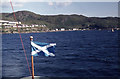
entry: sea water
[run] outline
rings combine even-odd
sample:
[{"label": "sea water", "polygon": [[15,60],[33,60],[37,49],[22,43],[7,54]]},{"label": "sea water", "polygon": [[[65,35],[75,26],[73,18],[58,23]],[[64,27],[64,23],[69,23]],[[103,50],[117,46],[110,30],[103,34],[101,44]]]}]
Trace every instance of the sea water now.
[{"label": "sea water", "polygon": [[[34,41],[50,43],[56,43],[55,55],[57,56],[53,57],[48,57],[42,56],[34,57],[34,63],[35,71],[35,75],[40,76],[59,77],[98,77],[103,76],[101,77],[112,76],[118,76],[119,74],[119,65],[118,61],[119,59],[118,55],[119,49],[119,45],[118,33],[119,31],[112,32],[107,30],[97,31],[99,30],[92,30],[88,31],[74,31],[54,32],[50,32],[34,33],[30,33],[24,34],[26,33],[21,34],[29,63],[31,69],[31,62],[30,43],[30,38],[28,38],[32,35],[34,37],[33,39]],[[5,77],[21,77],[28,76],[30,75],[28,67],[24,53],[22,47],[21,42],[19,36],[19,34],[3,34],[2,37],[2,76]]]}]

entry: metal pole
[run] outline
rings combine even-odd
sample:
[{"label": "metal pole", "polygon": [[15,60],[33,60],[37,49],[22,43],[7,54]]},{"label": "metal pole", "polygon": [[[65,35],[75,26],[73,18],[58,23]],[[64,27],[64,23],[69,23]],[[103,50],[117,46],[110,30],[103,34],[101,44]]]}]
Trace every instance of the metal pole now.
[{"label": "metal pole", "polygon": [[[31,54],[31,60],[32,72],[32,79],[34,79],[34,65],[33,56]],[[30,36],[30,41],[33,41],[33,36]]]}]

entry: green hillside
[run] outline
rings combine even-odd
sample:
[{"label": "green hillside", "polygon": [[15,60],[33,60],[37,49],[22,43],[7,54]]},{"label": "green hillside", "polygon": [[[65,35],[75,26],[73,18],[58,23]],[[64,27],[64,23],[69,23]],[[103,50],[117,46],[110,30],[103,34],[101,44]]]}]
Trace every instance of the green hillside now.
[{"label": "green hillside", "polygon": [[[104,18],[96,17],[85,17],[87,16],[72,14],[74,15],[42,15],[36,14],[32,12],[28,11],[17,11],[19,12],[15,12],[17,20],[17,21],[21,21],[24,24],[29,24],[27,25],[36,24],[43,24],[47,25],[47,27],[51,29],[60,28],[67,28],[65,29],[70,28],[90,28],[94,29],[94,28],[98,29],[102,29],[113,28],[119,27],[118,24],[118,20],[120,20],[120,18],[116,17],[102,17]],[[2,18],[3,20],[7,20],[14,21],[13,17],[13,13],[0,13],[2,14]]]}]

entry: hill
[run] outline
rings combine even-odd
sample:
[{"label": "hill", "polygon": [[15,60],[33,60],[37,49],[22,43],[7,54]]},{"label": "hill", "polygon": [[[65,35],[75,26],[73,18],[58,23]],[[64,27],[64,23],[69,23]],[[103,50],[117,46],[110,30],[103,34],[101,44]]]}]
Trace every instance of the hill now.
[{"label": "hill", "polygon": [[[19,12],[15,12],[17,20],[17,21],[21,21],[24,24],[29,24],[27,25],[36,24],[45,24],[48,28],[52,29],[59,28],[67,28],[65,29],[70,28],[89,28],[94,29],[94,28],[98,29],[102,29],[113,28],[119,27],[118,24],[118,20],[120,20],[120,18],[116,17],[102,17],[104,18],[98,17],[85,17],[87,16],[72,14],[74,15],[42,15],[36,14],[32,12],[28,11],[17,11]],[[13,13],[1,13],[0,15],[2,14],[2,18],[3,20],[7,20],[14,21],[13,14]]]}]

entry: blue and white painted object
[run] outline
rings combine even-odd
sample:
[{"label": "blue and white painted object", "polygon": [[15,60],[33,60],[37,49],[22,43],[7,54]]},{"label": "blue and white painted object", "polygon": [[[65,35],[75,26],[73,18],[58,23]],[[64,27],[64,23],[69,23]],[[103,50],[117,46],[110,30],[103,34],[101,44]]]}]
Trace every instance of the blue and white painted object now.
[{"label": "blue and white painted object", "polygon": [[34,56],[39,56],[39,54],[43,53],[44,55],[48,57],[49,56],[55,56],[54,52],[55,53],[54,49],[55,51],[55,47],[56,43],[47,43],[35,42],[31,41],[31,48],[32,50],[31,55]]}]

